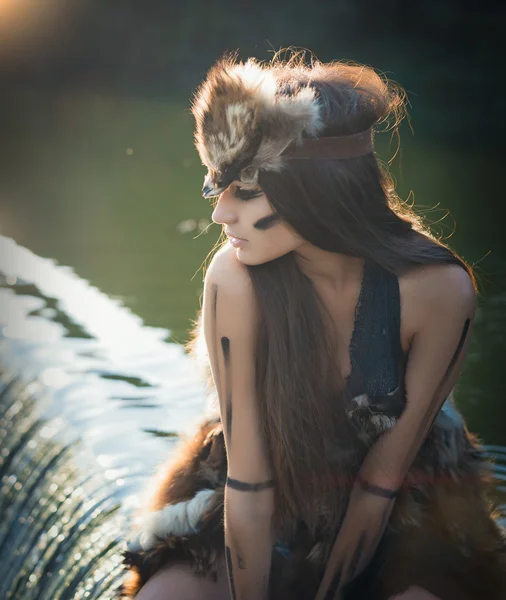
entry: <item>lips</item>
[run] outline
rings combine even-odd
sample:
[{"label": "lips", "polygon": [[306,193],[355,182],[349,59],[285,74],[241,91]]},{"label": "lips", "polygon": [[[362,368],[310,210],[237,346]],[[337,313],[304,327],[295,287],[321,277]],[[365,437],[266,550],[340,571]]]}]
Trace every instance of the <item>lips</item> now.
[{"label": "lips", "polygon": [[229,239],[229,243],[235,248],[243,248],[247,246],[249,242],[245,239],[235,236],[229,232],[225,232]]},{"label": "lips", "polygon": [[230,238],[234,238],[238,240],[244,241],[248,241],[244,238],[242,238],[238,236],[231,232],[225,231],[225,234]]}]

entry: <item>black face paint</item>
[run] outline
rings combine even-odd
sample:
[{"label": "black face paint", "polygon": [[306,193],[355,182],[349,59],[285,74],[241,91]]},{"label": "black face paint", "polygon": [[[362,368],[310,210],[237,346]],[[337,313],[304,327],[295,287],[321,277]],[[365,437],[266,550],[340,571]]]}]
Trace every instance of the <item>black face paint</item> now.
[{"label": "black face paint", "polygon": [[279,215],[274,214],[269,215],[269,216],[259,219],[254,225],[255,228],[259,230],[266,230],[274,226],[280,219]]},{"label": "black face paint", "polygon": [[221,337],[221,343],[225,366],[225,387],[226,409],[226,426],[225,433],[227,440],[228,447],[230,448],[231,440],[232,416],[232,402],[231,387],[232,383],[231,378],[230,349],[230,340],[226,337]]}]

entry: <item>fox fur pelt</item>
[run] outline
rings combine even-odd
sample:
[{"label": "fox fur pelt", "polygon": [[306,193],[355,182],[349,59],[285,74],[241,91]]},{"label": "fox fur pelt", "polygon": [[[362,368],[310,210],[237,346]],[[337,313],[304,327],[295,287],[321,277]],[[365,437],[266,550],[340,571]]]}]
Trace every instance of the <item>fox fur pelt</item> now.
[{"label": "fox fur pelt", "polygon": [[208,172],[204,184],[204,195],[218,195],[235,179],[248,183],[256,183],[259,170],[280,171],[284,164],[282,153],[290,144],[301,142],[304,136],[315,137],[323,128],[320,103],[315,90],[308,81],[304,85],[278,81],[276,69],[266,68],[252,58],[245,63],[236,63],[232,60],[222,59],[213,66],[204,82],[195,94],[192,109],[196,124],[195,143],[203,164],[207,166]]}]

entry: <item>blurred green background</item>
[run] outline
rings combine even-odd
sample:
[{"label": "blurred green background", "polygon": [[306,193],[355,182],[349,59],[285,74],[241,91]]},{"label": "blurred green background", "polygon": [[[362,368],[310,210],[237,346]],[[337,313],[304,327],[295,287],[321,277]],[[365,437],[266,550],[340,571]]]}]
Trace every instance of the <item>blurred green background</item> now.
[{"label": "blurred green background", "polygon": [[[0,55],[0,165],[0,232],[44,257],[54,258],[133,310],[149,325],[168,328],[170,340],[184,343],[199,305],[202,288],[202,264],[218,236],[220,227],[210,224],[211,209],[200,193],[204,172],[194,147],[189,99],[207,69],[224,51],[239,48],[241,57],[252,55],[268,60],[274,50],[294,44],[311,48],[321,60],[348,59],[369,63],[400,82],[408,92],[413,133],[405,122],[401,132],[401,149],[391,166],[402,198],[408,199],[434,223],[434,229],[475,268],[482,290],[479,318],[457,398],[471,425],[490,443],[506,443],[506,405],[501,378],[506,336],[506,254],[502,234],[502,172],[501,133],[497,126],[501,100],[483,87],[496,68],[494,43],[504,8],[478,8],[466,2],[431,2],[415,7],[399,2],[360,2],[270,3],[190,2],[183,5],[149,0],[48,2],[45,9],[28,0],[0,1],[0,34],[4,34]],[[387,137],[378,143],[379,156],[386,160],[396,150]]]}]

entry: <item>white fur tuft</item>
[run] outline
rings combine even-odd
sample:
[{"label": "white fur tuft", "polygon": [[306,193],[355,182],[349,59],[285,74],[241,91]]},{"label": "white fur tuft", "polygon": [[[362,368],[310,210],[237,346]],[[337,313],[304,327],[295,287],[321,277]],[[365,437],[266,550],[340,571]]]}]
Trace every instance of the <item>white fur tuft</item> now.
[{"label": "white fur tuft", "polygon": [[[286,165],[282,153],[292,143],[300,143],[304,137],[316,137],[323,129],[320,103],[315,89],[309,83],[286,94],[280,92],[276,71],[251,59],[244,63],[232,64],[225,62],[216,66],[196,97],[192,108],[196,121],[196,145],[202,161],[208,168],[210,172],[206,178],[205,187],[212,189],[217,196],[222,190],[220,184],[229,169],[240,166],[242,170],[238,179],[248,183],[256,183],[259,170],[279,171]],[[256,143],[260,131],[262,136],[257,147],[251,144],[252,140]],[[205,119],[209,114],[213,114],[213,120]]]},{"label": "white fur tuft", "polygon": [[308,136],[316,136],[323,129],[324,125],[321,117],[319,105],[317,101],[314,88],[308,86],[303,88],[295,95],[282,100],[280,103],[286,115],[298,123],[301,130],[305,132]]},{"label": "white fur tuft", "polygon": [[197,533],[199,529],[199,523],[209,506],[211,500],[216,493],[215,490],[206,489],[198,491],[192,499],[172,505],[167,505],[162,509],[148,513],[142,518],[137,536],[129,542],[128,547],[130,551],[148,550],[156,546],[157,540],[171,535],[178,536],[185,536]]},{"label": "white fur tuft", "polygon": [[272,102],[276,92],[276,80],[273,73],[263,68],[257,63],[249,59],[246,63],[234,65],[234,73],[238,76],[245,87],[250,91],[254,91],[260,100],[264,102]]}]

